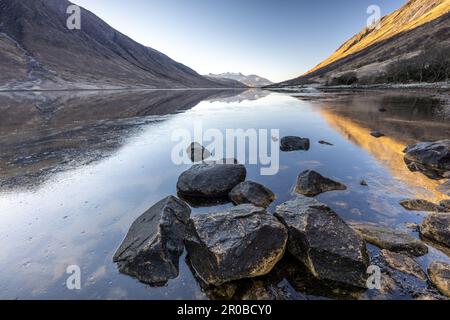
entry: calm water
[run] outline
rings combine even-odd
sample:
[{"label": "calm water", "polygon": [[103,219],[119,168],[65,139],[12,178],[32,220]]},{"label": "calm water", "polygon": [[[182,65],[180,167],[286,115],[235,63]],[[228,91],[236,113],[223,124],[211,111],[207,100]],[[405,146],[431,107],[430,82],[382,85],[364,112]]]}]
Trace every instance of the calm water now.
[{"label": "calm water", "polygon": [[[192,274],[183,256],[180,261],[180,275],[163,287],[153,288],[118,272],[111,258],[134,220],[163,197],[176,194],[176,180],[188,166],[177,166],[171,163],[171,150],[176,143],[169,139],[175,129],[193,130],[193,123],[200,120],[205,128],[280,129],[281,136],[294,135],[311,138],[312,147],[308,152],[281,153],[280,172],[274,176],[261,176],[258,165],[248,165],[248,179],[262,183],[274,191],[278,198],[269,210],[289,199],[298,174],[303,170],[312,169],[346,184],[349,190],[322,194],[317,199],[328,204],[345,219],[375,222],[418,235],[405,227],[406,222],[420,223],[426,213],[407,212],[397,204],[405,198],[422,198],[437,202],[445,196],[434,190],[439,184],[418,173],[409,172],[403,162],[402,150],[408,144],[423,140],[436,140],[450,137],[450,106],[424,94],[399,94],[378,92],[318,95],[314,93],[291,96],[287,94],[252,91],[170,91],[54,94],[50,95],[0,95],[0,299],[91,299],[206,299],[216,297],[214,291],[202,289]],[[301,268],[287,258],[268,277],[236,284],[242,296],[258,286],[286,294],[295,299],[336,297],[336,292],[322,289],[320,285],[307,277]],[[66,288],[66,267],[78,264],[82,270],[82,290],[72,292]],[[430,254],[418,260],[425,269],[432,260],[450,261],[448,255],[431,246]],[[388,137],[375,140],[369,133],[373,130],[383,131]],[[213,211],[218,208],[195,208],[192,214]],[[331,142],[334,146],[320,145],[319,140]],[[377,249],[370,247],[372,258],[376,258]],[[361,187],[361,179],[365,179],[370,187]],[[357,298],[371,296],[366,293],[358,293]],[[379,108],[386,108],[388,112],[380,113]]]}]

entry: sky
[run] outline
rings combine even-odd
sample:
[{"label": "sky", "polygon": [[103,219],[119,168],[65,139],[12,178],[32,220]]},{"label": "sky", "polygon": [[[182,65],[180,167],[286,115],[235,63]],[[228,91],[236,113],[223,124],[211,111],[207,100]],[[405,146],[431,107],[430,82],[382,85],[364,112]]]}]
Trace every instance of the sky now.
[{"label": "sky", "polygon": [[126,0],[71,0],[75,3],[93,12],[113,27],[141,44],[151,47],[192,68],[201,74],[229,72],[240,72],[244,74],[256,74],[276,82],[291,79],[304,73],[329,56],[344,42],[364,28],[370,15],[366,10],[371,5],[379,5],[383,17],[402,6],[407,0]]}]

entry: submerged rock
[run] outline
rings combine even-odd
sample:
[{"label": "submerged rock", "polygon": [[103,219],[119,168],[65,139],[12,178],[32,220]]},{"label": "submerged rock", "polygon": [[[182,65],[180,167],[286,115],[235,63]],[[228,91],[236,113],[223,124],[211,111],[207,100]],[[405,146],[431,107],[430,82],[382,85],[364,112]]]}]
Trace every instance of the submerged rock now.
[{"label": "submerged rock", "polygon": [[303,263],[316,278],[357,287],[365,287],[367,276],[366,272],[369,265],[369,261],[365,243],[361,237],[354,231],[333,211],[327,206],[313,199],[302,197],[298,197],[277,207],[275,214],[289,230],[288,251]]},{"label": "submerged rock", "polygon": [[298,176],[296,189],[294,190],[298,193],[309,197],[313,197],[322,193],[330,191],[341,190],[346,190],[347,188],[346,186],[338,182],[332,180],[323,176],[315,171],[311,170],[308,170],[303,172]]},{"label": "submerged rock", "polygon": [[370,133],[371,135],[372,136],[376,138],[380,138],[385,136],[386,135],[378,131],[374,131]]},{"label": "submerged rock", "polygon": [[228,195],[234,187],[245,180],[246,176],[246,169],[244,165],[230,164],[219,164],[212,162],[195,165],[180,175],[177,185],[177,189],[180,196],[185,197],[214,198],[228,198]]},{"label": "submerged rock", "polygon": [[407,255],[399,253],[392,252],[387,250],[382,250],[381,253],[382,256],[388,265],[392,268],[407,274],[414,276],[419,279],[424,281],[427,280],[427,276],[420,266],[414,259]]},{"label": "submerged rock", "polygon": [[207,284],[218,286],[230,281],[261,276],[269,273],[278,261],[283,257],[287,241],[287,232],[285,227],[273,216],[267,213],[264,208],[259,208],[249,204],[235,207],[223,212],[196,216],[190,220],[187,236],[185,242],[191,264],[197,275]]},{"label": "submerged rock", "polygon": [[410,170],[414,172],[419,171],[433,179],[442,179],[446,172],[450,171],[450,140],[440,140],[442,141],[430,142],[423,142],[408,147],[404,150],[405,156],[404,155],[405,162]]},{"label": "submerged rock", "polygon": [[118,265],[120,272],[133,276],[143,282],[154,285],[163,285],[169,280],[178,276],[179,259],[184,249],[184,238],[191,211],[189,207],[182,201],[172,196],[170,196],[157,203],[135,221],[132,225],[125,239],[115,254],[113,259]]},{"label": "submerged rock", "polygon": [[320,140],[318,143],[323,145],[334,146],[334,144],[328,142],[323,140]]},{"label": "submerged rock", "polygon": [[363,179],[363,180],[360,181],[360,185],[363,186],[368,186],[368,185],[367,181]]},{"label": "submerged rock", "polygon": [[443,212],[447,210],[444,207],[437,205],[426,200],[418,199],[415,199],[411,200],[404,200],[400,202],[400,205],[406,209],[412,211],[417,211],[436,212]]},{"label": "submerged rock", "polygon": [[429,275],[432,282],[437,287],[440,292],[450,298],[450,265],[442,262],[433,262],[430,266],[428,270]]},{"label": "submerged rock", "polygon": [[450,180],[448,181],[447,181],[436,188],[436,190],[446,195],[450,196]]},{"label": "submerged rock", "polygon": [[210,151],[197,142],[194,142],[188,147],[186,151],[188,155],[192,162],[200,162],[211,157],[211,155]]},{"label": "submerged rock", "polygon": [[435,213],[427,216],[425,220],[422,223],[420,230],[421,235],[426,238],[430,240],[446,246],[450,248],[450,213]]},{"label": "submerged rock", "polygon": [[385,249],[394,252],[408,253],[414,256],[422,256],[428,253],[428,247],[421,241],[405,233],[387,228],[387,227],[364,223],[352,223],[351,226],[355,230],[368,242],[382,249]]},{"label": "submerged rock", "polygon": [[310,140],[306,138],[297,137],[293,136],[282,137],[280,147],[281,151],[286,152],[302,150],[307,151],[310,149]]},{"label": "submerged rock", "polygon": [[236,186],[230,193],[230,199],[237,205],[249,203],[254,205],[258,207],[267,208],[276,198],[274,193],[263,185],[250,181],[245,181]]}]

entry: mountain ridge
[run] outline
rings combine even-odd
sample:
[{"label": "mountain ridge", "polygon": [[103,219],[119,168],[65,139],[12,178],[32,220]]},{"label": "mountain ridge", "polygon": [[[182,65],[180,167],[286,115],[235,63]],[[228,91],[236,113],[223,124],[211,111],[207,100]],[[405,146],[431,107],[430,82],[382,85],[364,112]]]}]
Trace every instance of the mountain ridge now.
[{"label": "mountain ridge", "polygon": [[224,73],[218,74],[213,74],[211,73],[206,76],[210,78],[225,79],[229,79],[237,81],[244,84],[245,85],[251,87],[261,87],[273,84],[273,82],[267,79],[257,75],[252,74],[250,75],[245,75],[241,73],[237,73],[228,72]]},{"label": "mountain ridge", "polygon": [[0,0],[0,67],[5,71],[0,74],[0,89],[54,89],[135,88],[223,88],[223,83],[213,81],[202,76],[190,68],[171,59],[162,53],[142,45],[116,30],[94,14],[81,7],[81,30],[70,30],[66,27],[67,9],[72,3],[66,0]]}]

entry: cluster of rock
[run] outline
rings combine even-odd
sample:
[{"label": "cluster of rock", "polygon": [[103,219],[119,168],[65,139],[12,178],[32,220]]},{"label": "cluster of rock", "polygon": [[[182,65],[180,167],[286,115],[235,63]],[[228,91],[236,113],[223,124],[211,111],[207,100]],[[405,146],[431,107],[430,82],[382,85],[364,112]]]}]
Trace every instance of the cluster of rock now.
[{"label": "cluster of rock", "polygon": [[[310,170],[302,172],[298,177],[295,189],[297,195],[292,199],[276,207],[274,214],[269,213],[267,209],[276,197],[272,191],[260,184],[246,180],[246,168],[235,161],[203,161],[208,152],[202,146],[193,144],[190,149],[195,156],[193,160],[203,159],[180,175],[177,185],[179,198],[171,196],[159,202],[135,221],[114,257],[120,271],[152,285],[161,285],[178,276],[178,264],[185,247],[188,254],[189,265],[198,279],[207,286],[216,287],[232,283],[237,280],[254,278],[269,274],[284,256],[287,251],[316,279],[325,283],[334,283],[357,288],[366,288],[370,261],[365,243],[370,243],[382,249],[381,255],[387,265],[424,282],[428,277],[414,258],[428,254],[428,248],[422,241],[402,232],[380,226],[364,223],[347,223],[328,206],[312,198],[320,193],[338,190],[346,190],[346,186]],[[420,227],[420,232],[423,237],[450,247],[450,213],[444,213],[449,207],[448,201],[437,205],[417,200],[401,203],[405,207],[415,210],[425,209],[436,212],[429,215]],[[209,200],[224,199],[229,202],[233,202],[236,206],[222,211],[190,217],[192,211],[184,199],[205,199]],[[443,294],[449,295],[449,265],[437,262],[430,266],[429,278]],[[305,149],[310,144],[288,136],[283,148],[287,150]]]}]

